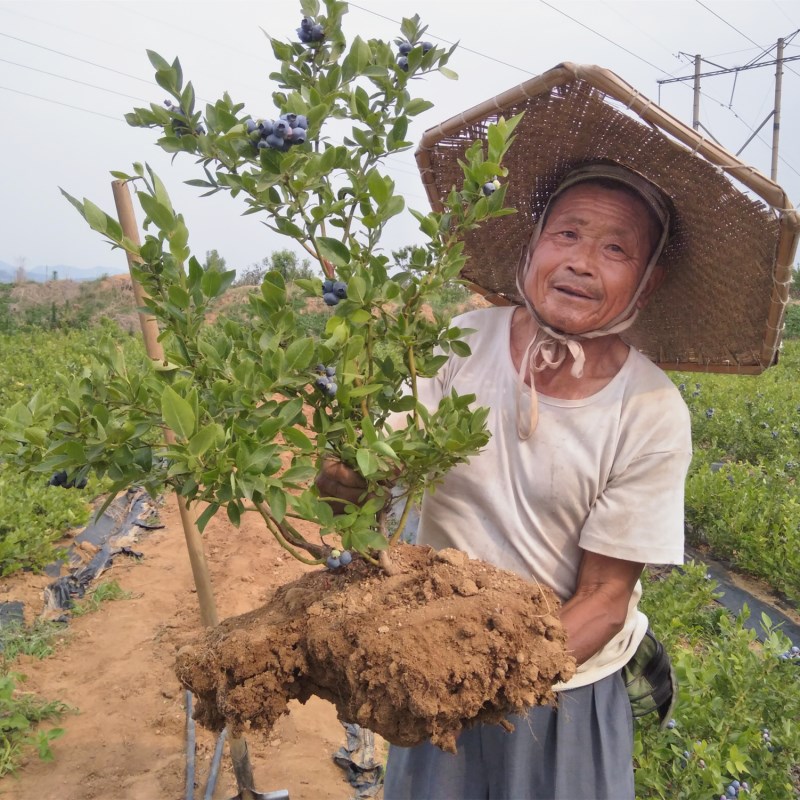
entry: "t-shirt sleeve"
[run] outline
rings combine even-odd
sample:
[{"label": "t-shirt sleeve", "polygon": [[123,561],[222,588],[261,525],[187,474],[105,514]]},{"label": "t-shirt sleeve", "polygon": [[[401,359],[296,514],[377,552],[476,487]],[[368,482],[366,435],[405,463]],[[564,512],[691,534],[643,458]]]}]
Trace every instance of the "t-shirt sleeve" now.
[{"label": "t-shirt sleeve", "polygon": [[661,408],[657,418],[640,419],[630,436],[640,445],[619,470],[613,473],[592,507],[582,529],[579,542],[582,549],[608,556],[642,563],[665,564],[679,564],[683,562],[684,544],[684,484],[691,458],[690,414],[679,397],[677,402],[668,403],[668,412]]}]

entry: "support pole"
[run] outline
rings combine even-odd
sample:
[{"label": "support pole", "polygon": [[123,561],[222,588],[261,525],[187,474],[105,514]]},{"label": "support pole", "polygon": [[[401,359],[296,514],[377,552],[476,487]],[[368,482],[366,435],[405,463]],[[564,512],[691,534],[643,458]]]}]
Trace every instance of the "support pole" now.
[{"label": "support pole", "polygon": [[695,69],[694,78],[694,90],[693,113],[693,119],[692,126],[694,130],[699,130],[700,126],[699,114],[700,106],[700,83],[701,61],[701,55],[697,53],[694,57],[694,65]]},{"label": "support pole", "polygon": [[[177,500],[199,604],[202,624],[208,628],[218,625],[217,610],[201,535],[184,497],[176,493]],[[253,800],[253,775],[246,742],[243,738],[229,737],[229,744],[234,771],[241,800]],[[141,244],[129,189],[126,182],[116,180],[111,183],[119,221],[124,235],[136,244]],[[158,340],[159,332],[157,321],[154,317],[140,310],[139,319],[147,355],[154,360],[164,360],[163,348]],[[137,304],[140,309],[144,307],[145,292],[131,272],[132,287]],[[127,253],[129,270],[141,262],[133,254]],[[175,442],[173,430],[167,429],[164,438],[169,445]]]},{"label": "support pole", "polygon": [[773,121],[772,153],[771,172],[770,178],[777,182],[779,149],[780,120],[784,49],[785,40],[781,38],[777,42],[775,85],[775,95]]}]

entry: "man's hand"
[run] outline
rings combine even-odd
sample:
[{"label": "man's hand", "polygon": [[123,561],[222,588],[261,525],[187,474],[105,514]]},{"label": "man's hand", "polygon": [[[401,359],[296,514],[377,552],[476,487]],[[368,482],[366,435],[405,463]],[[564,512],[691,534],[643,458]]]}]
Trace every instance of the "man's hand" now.
[{"label": "man's hand", "polygon": [[366,500],[365,494],[367,483],[360,474],[340,461],[332,458],[325,458],[321,468],[315,479],[315,485],[321,498],[326,499],[336,514],[344,513],[344,506],[349,503],[359,505]]}]

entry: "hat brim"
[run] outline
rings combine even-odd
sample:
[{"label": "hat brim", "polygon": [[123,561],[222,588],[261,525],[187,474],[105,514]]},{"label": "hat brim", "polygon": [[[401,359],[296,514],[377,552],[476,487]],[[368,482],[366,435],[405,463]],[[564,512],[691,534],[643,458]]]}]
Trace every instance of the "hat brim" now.
[{"label": "hat brim", "polygon": [[800,220],[781,187],[661,109],[608,70],[565,63],[426,132],[415,155],[433,208],[440,210],[450,190],[464,181],[459,161],[472,141],[485,138],[487,127],[501,116],[506,118],[524,112],[503,165],[508,168],[506,203],[518,213],[491,220],[465,237],[466,264],[461,276],[478,292],[495,304],[520,303],[515,282],[516,263],[548,198],[567,172],[582,164],[608,159],[638,172],[660,188],[675,205],[674,232],[660,260],[666,268],[666,280],[624,338],[664,369],[756,374],[776,362]]}]

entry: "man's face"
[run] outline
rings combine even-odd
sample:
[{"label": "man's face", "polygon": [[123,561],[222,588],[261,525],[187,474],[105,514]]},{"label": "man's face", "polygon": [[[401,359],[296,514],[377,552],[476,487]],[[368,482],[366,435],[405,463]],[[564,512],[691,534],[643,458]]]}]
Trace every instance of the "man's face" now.
[{"label": "man's face", "polygon": [[[641,280],[659,234],[644,203],[626,192],[590,184],[579,184],[566,190],[553,203],[538,241],[532,252],[524,284],[525,293],[544,322],[551,327],[566,333],[578,334],[600,329],[623,311],[629,304]],[[636,303],[641,308],[664,277],[656,268]]]}]

